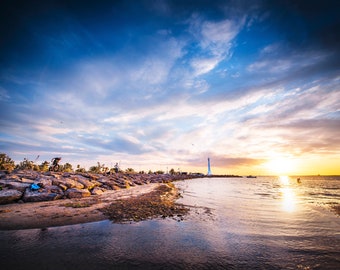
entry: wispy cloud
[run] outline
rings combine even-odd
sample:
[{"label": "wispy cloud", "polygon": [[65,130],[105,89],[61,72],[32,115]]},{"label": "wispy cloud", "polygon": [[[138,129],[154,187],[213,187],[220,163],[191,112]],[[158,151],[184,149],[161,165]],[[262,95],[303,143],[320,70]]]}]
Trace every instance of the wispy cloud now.
[{"label": "wispy cloud", "polygon": [[194,38],[198,41],[198,45],[200,48],[199,57],[193,57],[191,61],[191,66],[193,67],[195,76],[206,74],[215,68],[222,61],[230,57],[230,50],[232,47],[232,43],[234,39],[243,27],[244,20],[238,20],[240,21],[225,19],[227,20],[213,21],[206,20],[197,14],[194,14],[190,20],[190,31]]}]

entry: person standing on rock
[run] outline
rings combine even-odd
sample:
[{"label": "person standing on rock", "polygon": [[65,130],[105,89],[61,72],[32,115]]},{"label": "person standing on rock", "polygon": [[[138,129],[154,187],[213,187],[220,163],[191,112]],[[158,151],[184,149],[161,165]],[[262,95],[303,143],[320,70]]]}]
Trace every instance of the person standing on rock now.
[{"label": "person standing on rock", "polygon": [[114,167],[115,174],[116,173],[120,172],[119,171],[119,166],[117,162]]}]

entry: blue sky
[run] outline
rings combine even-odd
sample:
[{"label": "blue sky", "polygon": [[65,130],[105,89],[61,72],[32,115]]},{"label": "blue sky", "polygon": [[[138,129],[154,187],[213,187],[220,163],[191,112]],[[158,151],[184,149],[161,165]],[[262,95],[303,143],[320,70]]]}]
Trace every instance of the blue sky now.
[{"label": "blue sky", "polygon": [[340,140],[339,5],[337,1],[90,1],[56,1],[5,1],[1,4],[0,83],[0,150],[18,162],[26,158],[33,160],[39,155],[38,164],[55,156],[62,156],[62,162],[88,167],[100,162],[110,167],[118,161],[123,169],[131,167],[137,170],[166,170],[172,168],[176,170],[207,173],[207,158],[210,157],[213,173],[234,174],[327,174],[340,173]]}]

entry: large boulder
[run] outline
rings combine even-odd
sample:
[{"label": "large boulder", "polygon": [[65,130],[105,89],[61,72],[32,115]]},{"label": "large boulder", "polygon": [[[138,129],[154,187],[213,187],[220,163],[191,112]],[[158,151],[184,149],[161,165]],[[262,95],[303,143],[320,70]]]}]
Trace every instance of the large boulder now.
[{"label": "large boulder", "polygon": [[140,175],[136,175],[135,177],[134,175],[133,182],[137,185],[142,185],[143,183],[143,181]]},{"label": "large boulder", "polygon": [[84,187],[84,185],[80,183],[75,180],[67,178],[62,178],[58,179],[53,179],[52,184],[57,186],[61,185],[65,186],[70,189],[70,188],[83,189]]},{"label": "large boulder", "polygon": [[63,177],[59,172],[55,172],[47,171],[49,172],[45,172],[44,175],[46,176],[50,176],[57,179],[61,179]]},{"label": "large boulder", "polygon": [[11,189],[2,189],[4,190],[0,190],[0,204],[5,204],[12,203],[20,199],[21,198],[23,193],[17,190]]},{"label": "large boulder", "polygon": [[20,181],[24,183],[28,183],[31,184],[37,181],[34,180],[29,178],[23,178],[25,177],[21,178],[21,180]]},{"label": "large boulder", "polygon": [[123,189],[127,188],[127,186],[125,182],[126,181],[114,180],[110,186],[112,186],[113,189],[116,189],[117,186],[119,189]]},{"label": "large boulder", "polygon": [[85,188],[90,190],[91,188],[92,190],[95,186],[99,186],[102,184],[100,183],[95,180],[89,180],[86,178],[80,175],[76,175],[76,176],[71,177],[71,179],[77,181],[77,182],[82,184]]},{"label": "large boulder", "polygon": [[38,177],[40,173],[36,171],[28,170],[21,170],[23,171],[18,171],[14,174],[19,177],[24,181],[30,180],[34,180]]},{"label": "large boulder", "polygon": [[[116,190],[120,188],[114,180],[116,179],[106,177],[102,177],[98,179],[98,181],[101,185],[102,187],[107,189]],[[122,182],[122,187],[125,188],[125,185],[124,187]]]},{"label": "large boulder", "polygon": [[91,196],[91,194],[89,190],[85,189],[78,189],[74,188],[70,188],[64,192],[66,197],[71,199],[74,198],[80,198],[87,197]]},{"label": "large boulder", "polygon": [[53,185],[48,185],[44,187],[44,190],[51,193],[56,193],[58,196],[54,199],[58,199],[63,197],[64,195],[63,189],[61,187]]},{"label": "large boulder", "polygon": [[9,174],[9,172],[4,170],[1,170],[0,173],[0,179],[3,178],[4,178],[8,175],[6,174]]},{"label": "large boulder", "polygon": [[47,186],[51,186],[53,181],[51,180],[53,179],[47,176],[46,177],[42,177],[37,179],[37,183],[38,181],[41,185],[42,184],[43,187]]},{"label": "large boulder", "polygon": [[87,174],[86,176],[92,180],[98,181],[97,180],[101,177],[99,175],[93,174]]},{"label": "large boulder", "polygon": [[9,187],[7,188],[17,190],[23,193],[24,191],[25,193],[26,187],[27,189],[30,185],[29,183],[13,182],[8,182],[7,184],[6,182],[6,187]]},{"label": "large boulder", "polygon": [[7,181],[21,181],[20,177],[16,175],[12,174],[10,175],[5,176],[7,177],[1,178]]},{"label": "large boulder", "polygon": [[49,201],[59,199],[63,196],[62,195],[57,193],[52,192],[48,189],[44,189],[36,191],[32,191],[31,189],[27,188],[22,199],[25,202],[34,202]]},{"label": "large boulder", "polygon": [[92,195],[100,195],[104,193],[104,190],[101,188],[96,187],[92,189],[91,192]]}]

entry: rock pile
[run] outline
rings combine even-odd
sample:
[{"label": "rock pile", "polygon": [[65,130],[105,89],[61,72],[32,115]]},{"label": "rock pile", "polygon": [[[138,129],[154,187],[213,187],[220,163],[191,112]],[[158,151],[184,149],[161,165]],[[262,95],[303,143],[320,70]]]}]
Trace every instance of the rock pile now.
[{"label": "rock pile", "polygon": [[69,198],[79,198],[92,196],[101,194],[108,190],[116,190],[138,185],[142,185],[150,183],[165,183],[178,180],[193,178],[199,176],[183,175],[153,174],[124,174],[120,173],[109,175],[105,175],[89,173],[76,173],[54,172],[40,172],[25,170],[20,171],[14,171],[11,173],[0,171],[0,204],[6,204],[20,202],[33,202],[48,201]]}]

